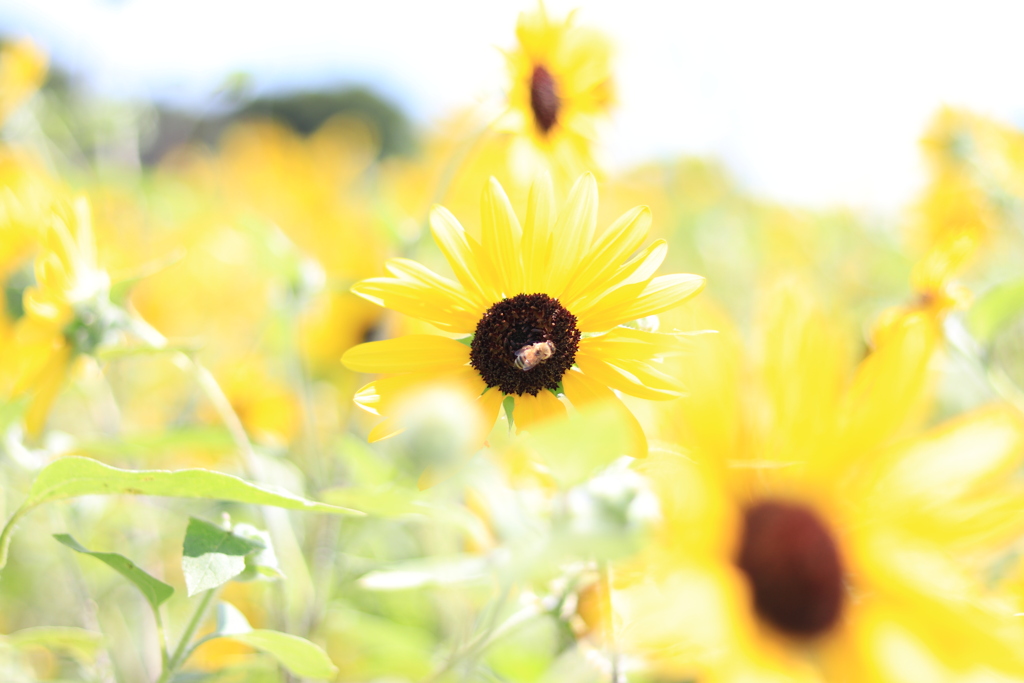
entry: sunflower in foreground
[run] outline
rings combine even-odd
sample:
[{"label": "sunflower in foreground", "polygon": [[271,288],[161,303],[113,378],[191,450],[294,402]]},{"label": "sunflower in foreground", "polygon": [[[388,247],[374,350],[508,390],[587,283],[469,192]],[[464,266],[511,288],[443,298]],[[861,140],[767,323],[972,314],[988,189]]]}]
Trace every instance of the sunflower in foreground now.
[{"label": "sunflower in foreground", "polygon": [[692,399],[683,399],[670,419],[688,453],[660,452],[637,464],[660,496],[663,520],[648,551],[637,561],[619,569],[614,600],[621,626],[620,644],[641,655],[663,675],[707,681],[867,681],[914,683],[922,681],[997,680],[1024,672],[1020,619],[994,597],[972,569],[987,565],[1019,531],[1020,484],[1006,484],[1024,452],[1024,427],[1019,414],[1001,405],[980,409],[918,435],[907,432],[919,416],[934,342],[925,314],[906,316],[849,378],[843,342],[833,323],[789,297],[779,304],[765,330],[763,358],[746,381],[738,343],[728,332],[693,355]]},{"label": "sunflower in foreground", "polygon": [[652,332],[622,325],[672,308],[700,292],[705,278],[688,274],[654,275],[668,251],[663,239],[639,251],[652,221],[647,207],[633,208],[602,232],[597,232],[597,187],[589,173],[578,180],[561,210],[556,215],[550,182],[545,176],[532,187],[525,223],[521,225],[500,185],[492,179],[484,192],[480,239],[469,235],[450,212],[437,206],[431,214],[432,235],[456,275],[456,281],[436,274],[414,261],[393,258],[386,266],[392,277],[373,278],[356,283],[352,291],[371,301],[423,320],[454,336],[414,335],[359,345],[342,356],[350,370],[393,375],[367,384],[354,397],[359,406],[389,418],[371,431],[371,442],[402,430],[394,416],[401,403],[428,387],[444,383],[480,408],[480,427],[484,435],[494,425],[499,408],[507,397],[512,398],[515,425],[527,430],[540,419],[566,414],[562,398],[577,406],[604,400],[618,407],[631,432],[631,455],[645,455],[646,441],[638,422],[612,390],[647,399],[670,399],[682,395],[680,380],[663,372],[660,358],[682,351],[681,335]]},{"label": "sunflower in foreground", "polygon": [[499,122],[498,129],[513,133],[514,139],[510,152],[513,166],[532,174],[540,164],[572,178],[594,165],[590,146],[596,135],[595,127],[608,114],[614,98],[610,65],[611,48],[608,39],[596,31],[574,24],[573,13],[561,21],[552,20],[541,4],[536,11],[521,13],[516,29],[518,48],[506,54],[511,82],[508,98],[508,110]]}]

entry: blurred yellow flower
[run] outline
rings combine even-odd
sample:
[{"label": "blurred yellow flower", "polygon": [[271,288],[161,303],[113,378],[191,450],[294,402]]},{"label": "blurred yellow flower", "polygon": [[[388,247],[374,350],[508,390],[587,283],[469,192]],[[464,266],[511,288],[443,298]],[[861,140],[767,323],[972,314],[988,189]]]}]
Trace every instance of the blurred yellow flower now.
[{"label": "blurred yellow flower", "polygon": [[[956,282],[990,241],[999,221],[991,199],[979,179],[979,164],[1006,166],[1004,161],[993,162],[991,144],[981,145],[979,136],[991,138],[997,131],[995,124],[967,112],[943,107],[920,143],[932,177],[923,194],[914,207],[907,231],[911,247],[918,253],[910,282],[915,298],[909,304],[885,310],[876,323],[873,335],[876,341],[884,337],[888,329],[904,316],[923,312],[929,315],[935,335],[941,334],[941,322],[951,310],[966,308],[971,298],[970,290]],[[1006,145],[997,145],[1000,153]]]},{"label": "blurred yellow flower", "polygon": [[214,373],[243,426],[259,442],[274,445],[288,444],[297,432],[300,417],[297,398],[284,381],[271,375],[265,359],[249,358],[227,364]]},{"label": "blurred yellow flower", "polygon": [[7,43],[0,49],[0,125],[4,122],[10,114],[34,93],[44,81],[47,72],[48,62],[47,56],[30,40],[24,39]]},{"label": "blurred yellow flower", "polygon": [[596,31],[574,24],[574,13],[560,21],[552,20],[541,3],[535,11],[521,13],[516,30],[518,48],[506,54],[511,81],[508,109],[496,128],[514,135],[509,150],[509,162],[514,176],[530,178],[540,169],[551,169],[557,181],[566,179],[570,182],[581,173],[595,168],[591,147],[596,134],[596,125],[609,113],[614,97],[610,65],[611,47],[607,38]]},{"label": "blurred yellow flower", "polygon": [[89,205],[83,196],[71,202],[58,202],[54,207],[50,222],[43,231],[41,249],[34,263],[35,284],[25,290],[23,300],[24,314],[15,325],[13,350],[18,366],[18,379],[14,389],[15,395],[31,395],[31,401],[24,420],[30,433],[37,434],[41,431],[50,405],[64,382],[73,361],[79,354],[92,354],[105,339],[110,329],[109,277],[97,265]]},{"label": "blurred yellow flower", "polygon": [[233,126],[225,135],[218,163],[227,197],[281,229],[307,259],[314,259],[332,285],[311,293],[313,298],[302,314],[302,343],[307,359],[318,373],[335,369],[338,355],[362,340],[379,319],[380,311],[347,291],[349,283],[370,275],[385,252],[384,232],[363,177],[378,153],[378,144],[365,123],[339,115],[326,121],[317,131],[305,138],[277,123],[253,122]]},{"label": "blurred yellow flower", "polygon": [[515,424],[526,431],[539,420],[567,413],[559,395],[576,405],[607,400],[618,406],[631,431],[631,455],[644,456],[647,444],[640,425],[611,389],[647,399],[670,399],[682,395],[680,380],[663,372],[658,358],[681,351],[679,336],[622,326],[629,322],[667,310],[697,294],[705,286],[703,277],[687,274],[654,275],[667,253],[667,244],[660,239],[623,263],[644,242],[652,220],[649,209],[639,206],[626,213],[603,232],[597,232],[597,185],[589,173],[578,180],[562,210],[556,213],[550,182],[545,176],[534,185],[525,222],[521,225],[500,185],[492,179],[484,193],[480,241],[465,232],[454,216],[440,206],[430,215],[434,238],[455,274],[456,281],[440,276],[412,260],[394,259],[386,264],[391,276],[357,282],[352,290],[369,300],[430,323],[450,334],[473,336],[460,340],[438,335],[414,335],[356,346],[345,354],[342,362],[355,371],[394,374],[366,385],[354,398],[363,409],[390,417],[371,431],[371,441],[400,432],[401,426],[391,417],[401,399],[432,383],[445,382],[480,405],[482,430],[489,431],[505,396],[513,398]]},{"label": "blurred yellow flower", "polygon": [[1024,423],[1014,410],[993,405],[916,435],[909,430],[920,418],[935,339],[923,314],[905,316],[880,347],[848,374],[848,351],[834,322],[796,294],[776,297],[763,332],[762,356],[749,366],[740,355],[741,343],[724,320],[716,323],[723,331],[717,343],[699,344],[690,360],[692,394],[666,413],[666,426],[687,452],[662,451],[637,465],[660,496],[663,520],[649,549],[618,573],[615,603],[622,624],[621,643],[642,654],[662,673],[708,681],[877,681],[885,683],[951,680],[1024,672],[1018,630],[1009,610],[996,604],[979,577],[952,558],[988,557],[1020,531],[1017,515],[1020,485],[1005,483],[1024,455]]}]

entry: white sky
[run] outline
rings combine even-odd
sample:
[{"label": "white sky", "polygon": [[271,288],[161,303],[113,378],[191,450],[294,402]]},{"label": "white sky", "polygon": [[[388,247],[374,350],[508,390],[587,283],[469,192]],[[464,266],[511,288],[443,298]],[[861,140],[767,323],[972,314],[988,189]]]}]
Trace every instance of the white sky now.
[{"label": "white sky", "polygon": [[[684,0],[594,0],[575,3],[548,0],[549,11],[557,15],[579,5],[579,21],[605,30],[618,44],[616,67],[621,103],[603,147],[614,166],[683,153],[713,154],[723,159],[748,188],[767,197],[815,205],[840,203],[886,210],[906,202],[922,179],[916,143],[931,114],[943,103],[962,105],[1014,122],[1024,123],[1024,94],[1020,74],[1024,2],[978,0],[958,3],[861,0],[842,4],[817,0]],[[233,72],[248,71],[260,89],[327,83],[371,85],[399,104],[421,123],[455,108],[501,92],[504,65],[496,48],[513,45],[516,14],[534,3],[473,0],[290,0],[273,4],[255,0],[1,0],[0,31],[33,36],[62,65],[80,73],[101,93],[199,103]]]}]

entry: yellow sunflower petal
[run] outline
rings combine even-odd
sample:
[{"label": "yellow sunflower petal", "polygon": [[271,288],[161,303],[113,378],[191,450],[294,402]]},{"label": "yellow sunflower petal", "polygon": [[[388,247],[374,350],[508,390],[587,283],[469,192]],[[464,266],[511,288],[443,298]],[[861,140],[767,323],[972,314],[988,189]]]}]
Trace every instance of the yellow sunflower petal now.
[{"label": "yellow sunflower petal", "polygon": [[582,372],[571,370],[564,375],[562,379],[565,395],[574,406],[585,406],[605,402],[612,406],[619,415],[624,426],[627,430],[630,443],[628,455],[639,458],[646,457],[647,451],[647,440],[642,427],[637,419],[614,392],[605,385],[587,376]]},{"label": "yellow sunflower petal", "polygon": [[367,436],[367,441],[372,443],[392,437],[402,433],[405,429],[396,418],[386,418],[371,429]]},{"label": "yellow sunflower petal", "polygon": [[436,381],[438,377],[437,373],[410,373],[392,377],[380,378],[361,387],[355,394],[353,399],[356,404],[368,412],[378,415],[392,413],[396,404],[400,403],[404,396],[427,384]]},{"label": "yellow sunflower petal", "polygon": [[1006,482],[1019,467],[1024,456],[1024,421],[1014,408],[998,406],[972,412],[912,440],[876,453],[864,465],[869,474],[863,478],[864,490],[871,493],[866,502],[872,505],[875,514],[885,514],[894,523],[941,544],[985,544],[992,547],[1021,533],[1024,520],[1020,519],[1017,487],[1007,487]]},{"label": "yellow sunflower petal", "polygon": [[478,297],[466,292],[459,284],[437,274],[421,264],[413,260],[402,258],[390,259],[384,267],[396,277],[410,282],[417,283],[436,290],[451,300],[450,306],[454,309],[461,308],[475,315],[482,315],[487,306]]},{"label": "yellow sunflower petal", "polygon": [[505,395],[500,392],[497,388],[491,388],[478,395],[478,400],[482,425],[486,425],[486,429],[481,433],[481,439],[484,438],[494,425],[497,420]]},{"label": "yellow sunflower petal", "polygon": [[520,253],[520,247],[522,232],[519,222],[503,189],[496,179],[491,177],[485,189],[482,201],[482,221],[481,244],[484,254],[489,261],[500,284],[499,288],[504,296],[511,296],[520,293],[523,283],[523,269]]},{"label": "yellow sunflower petal", "polygon": [[836,457],[851,453],[865,453],[895,435],[899,430],[918,417],[927,395],[928,384],[927,368],[939,340],[928,316],[921,314],[905,316],[880,346],[861,363],[841,410],[840,423],[843,452]]},{"label": "yellow sunflower petal", "polygon": [[536,425],[553,418],[565,417],[567,412],[564,404],[550,392],[541,390],[535,397],[528,394],[517,396],[515,400],[514,419],[517,430],[523,430],[528,431]]},{"label": "yellow sunflower petal", "polygon": [[591,245],[596,228],[598,199],[596,181],[591,173],[586,173],[579,178],[573,187],[566,203],[559,213],[554,229],[554,248],[545,291],[554,298],[560,299],[568,282],[574,277]]},{"label": "yellow sunflower petal", "polygon": [[590,311],[579,326],[586,330],[602,330],[650,315],[662,312],[680,304],[699,293],[705,287],[706,281],[702,276],[688,274],[671,274],[654,277],[634,300],[606,308],[602,306]]},{"label": "yellow sunflower petal", "polygon": [[744,397],[749,390],[745,383],[743,338],[723,313],[703,302],[695,307],[699,323],[718,330],[717,334],[692,337],[692,349],[684,359],[670,359],[669,363],[677,367],[679,373],[683,373],[690,393],[674,403],[665,405],[664,427],[678,442],[703,453],[714,454],[713,461],[724,462],[735,459],[743,453],[739,426],[742,422]]},{"label": "yellow sunflower petal", "polygon": [[895,683],[911,681],[990,681],[1020,680],[1022,669],[1018,643],[1020,638],[1019,627],[1009,616],[992,614],[974,606],[947,600],[936,600],[928,603],[888,604],[874,601],[855,610],[856,621],[851,626],[852,637],[850,645],[858,650],[868,680]]},{"label": "yellow sunflower petal", "polygon": [[500,298],[491,280],[480,273],[480,268],[472,240],[455,217],[445,207],[435,206],[431,212],[429,220],[433,237],[435,242],[444,255],[455,275],[469,293],[479,293],[483,300],[494,301]]},{"label": "yellow sunflower petal", "polygon": [[[691,560],[699,556],[725,556],[733,551],[740,522],[734,501],[727,495],[720,461],[715,459],[694,460],[684,453],[668,451],[658,445],[652,445],[649,457],[634,464],[634,468],[648,479],[653,490],[657,493],[662,521],[656,532],[662,539],[657,548],[670,554],[668,566],[674,566],[677,561]],[[650,576],[652,568],[643,563],[643,576]]]},{"label": "yellow sunflower petal", "polygon": [[605,285],[609,278],[619,267],[624,258],[634,252],[646,237],[651,225],[651,213],[649,208],[641,206],[633,209],[617,219],[585,257],[585,264],[570,284],[563,296],[563,303],[571,310],[579,298],[585,295],[594,288]]},{"label": "yellow sunflower petal", "polygon": [[44,81],[48,64],[47,56],[30,40],[24,39],[5,43],[0,54],[0,123],[7,119],[9,114],[24,102]]},{"label": "yellow sunflower petal", "polygon": [[342,358],[342,363],[351,370],[358,372],[375,373],[394,373],[440,371],[462,366],[469,362],[470,347],[458,341],[436,335],[408,335],[393,339],[360,344],[346,351]]},{"label": "yellow sunflower petal", "polygon": [[459,333],[471,333],[479,321],[479,315],[462,308],[461,302],[448,296],[444,292],[427,285],[393,278],[369,278],[355,283],[351,289],[353,293],[373,303],[428,322],[444,330]]},{"label": "yellow sunflower petal", "polygon": [[528,201],[526,222],[523,226],[522,247],[522,254],[524,273],[524,292],[531,293],[544,291],[553,243],[551,229],[555,220],[555,214],[552,182],[549,174],[543,173],[535,179],[531,187]]},{"label": "yellow sunflower petal", "polygon": [[71,361],[71,353],[69,348],[63,348],[53,354],[42,373],[36,377],[32,395],[25,417],[25,426],[28,433],[33,436],[39,436],[42,432],[50,408],[64,384]]},{"label": "yellow sunflower petal", "polygon": [[582,339],[580,343],[581,348],[585,348],[589,353],[612,358],[647,360],[657,357],[676,356],[694,348],[692,338],[682,333],[660,333],[625,327],[617,327],[604,334]]},{"label": "yellow sunflower petal", "polygon": [[1003,482],[1019,466],[1024,455],[1024,421],[1014,409],[1006,406],[996,406],[964,415],[902,445],[886,451],[880,458],[883,469],[878,486],[879,495],[928,506],[947,505],[980,489]]},{"label": "yellow sunflower petal", "polygon": [[58,256],[52,252],[37,259],[34,268],[38,287],[44,292],[51,291],[67,292],[73,287],[72,277]]},{"label": "yellow sunflower petal", "polygon": [[[729,681],[736,680],[730,672],[749,667],[756,658],[748,632],[749,610],[743,603],[743,591],[735,574],[711,562],[700,562],[701,558],[680,562],[673,574],[657,584],[645,583],[619,590],[613,594],[613,603],[624,624],[618,636],[626,652],[641,652],[655,669],[671,679]],[[764,678],[749,678],[750,682]]]},{"label": "yellow sunflower petal", "polygon": [[588,376],[610,387],[631,395],[650,400],[665,400],[680,397],[683,392],[682,385],[671,378],[649,368],[644,368],[642,363],[633,366],[627,370],[624,363],[613,363],[588,353],[582,347],[576,356],[576,365]]},{"label": "yellow sunflower petal", "polygon": [[379,426],[378,434],[393,435],[402,426],[401,421],[406,418],[419,419],[419,404],[442,395],[454,396],[465,405],[474,407],[465,416],[472,432],[470,441],[481,443],[494,424],[501,401],[500,391],[487,391],[477,372],[467,366],[438,371],[409,373],[378,379],[367,384],[357,391],[354,397],[355,403],[368,412],[387,417],[392,420],[389,427]]},{"label": "yellow sunflower petal", "polygon": [[[594,316],[603,309],[634,300],[643,292],[668,254],[668,243],[664,240],[657,240],[650,245],[621,267],[598,288],[591,292],[582,294],[574,303],[572,309],[580,320],[585,320]],[[587,331],[605,331],[588,329]]]},{"label": "yellow sunflower petal", "polygon": [[835,417],[849,373],[850,355],[846,341],[848,329],[834,316],[826,315],[804,288],[788,283],[769,292],[758,324],[762,350],[759,375],[763,378],[763,401],[762,416],[757,425],[757,459],[778,462],[810,462],[824,485],[835,480],[832,454],[836,453]]}]

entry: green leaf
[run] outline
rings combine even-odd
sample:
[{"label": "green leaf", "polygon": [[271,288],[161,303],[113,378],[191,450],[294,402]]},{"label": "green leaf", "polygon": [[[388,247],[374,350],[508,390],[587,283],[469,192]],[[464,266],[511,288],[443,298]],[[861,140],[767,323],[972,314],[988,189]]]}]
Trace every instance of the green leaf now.
[{"label": "green leaf", "polygon": [[1012,383],[1019,395],[1024,391],[1024,315],[998,332],[992,341],[989,361],[991,371],[998,369],[1006,380]]},{"label": "green leaf", "polygon": [[515,406],[514,397],[510,395],[505,397],[502,402],[502,405],[505,412],[510,431],[514,424],[514,408]]},{"label": "green leaf", "polygon": [[91,551],[81,545],[69,534],[55,534],[54,538],[64,545],[80,553],[95,557],[122,575],[137,587],[155,611],[173,594],[174,590],[171,586],[155,578],[140,568],[133,562],[121,554]]},{"label": "green leaf", "polygon": [[984,345],[989,345],[997,333],[1014,320],[1024,315],[1024,279],[1020,279],[998,285],[990,289],[978,298],[967,313],[967,326],[973,336]]},{"label": "green leaf", "polygon": [[10,519],[0,535],[0,568],[5,567],[11,536],[17,522],[33,508],[44,503],[87,495],[131,494],[220,500],[271,506],[307,511],[352,515],[363,515],[359,511],[309,500],[285,490],[265,485],[252,484],[232,475],[201,469],[191,469],[174,471],[154,470],[122,470],[84,457],[70,456],[56,460],[41,471],[32,484],[27,498]]},{"label": "green leaf", "polygon": [[251,631],[252,629],[245,616],[235,607],[231,604],[226,602],[221,602],[217,604],[216,615],[216,627],[213,636],[216,637],[247,633]]},{"label": "green leaf", "polygon": [[245,571],[236,578],[240,581],[247,581],[261,578],[273,580],[286,578],[274,550],[270,534],[251,525],[242,523],[235,525],[232,529],[232,533],[243,538],[250,539],[262,545],[261,549],[245,557]]},{"label": "green leaf", "polygon": [[464,554],[441,557],[420,558],[391,564],[387,568],[371,571],[361,577],[358,582],[359,586],[367,590],[380,591],[409,590],[430,586],[456,585],[486,581],[493,575],[495,560],[486,556]]},{"label": "green leaf", "polygon": [[103,644],[103,635],[96,632],[74,627],[34,627],[20,630],[5,636],[0,637],[3,641],[20,650],[24,650],[34,647],[41,647],[51,650],[63,651],[69,654],[79,661],[88,663],[94,661]]},{"label": "green leaf", "polygon": [[419,492],[395,486],[383,485],[370,487],[339,487],[324,490],[320,492],[321,498],[329,503],[346,506],[352,505],[378,517],[392,518],[424,512],[422,508],[417,506]]},{"label": "green leaf", "polygon": [[318,512],[362,515],[358,511],[308,500],[285,490],[270,486],[253,484],[232,475],[203,469],[190,469],[173,471],[159,470],[122,470],[84,457],[70,456],[56,460],[41,471],[33,483],[23,507],[35,506],[47,502],[93,494],[129,494],[222,500]]},{"label": "green leaf", "polygon": [[337,674],[338,670],[324,651],[313,643],[300,637],[276,631],[263,629],[253,630],[242,613],[229,603],[220,603],[217,612],[217,629],[213,637],[222,637],[229,638],[271,655],[283,666],[296,676],[322,680],[333,679]]},{"label": "green leaf", "polygon": [[230,638],[273,656],[283,666],[296,676],[321,680],[333,679],[337,674],[338,670],[326,653],[320,647],[309,641],[297,636],[272,630],[258,629],[248,633],[230,636]]},{"label": "green leaf", "polygon": [[582,409],[567,421],[552,420],[533,429],[528,442],[548,467],[559,484],[567,488],[583,482],[600,469],[623,455],[628,450],[627,431],[615,409],[606,404]]},{"label": "green leaf", "polygon": [[182,567],[189,596],[221,585],[242,573],[246,567],[245,557],[265,549],[262,542],[236,535],[230,531],[211,523],[192,517],[189,522],[183,545]]},{"label": "green leaf", "polygon": [[417,625],[424,620],[407,620],[413,623],[400,623],[392,619],[356,610],[340,601],[325,617],[323,627],[326,635],[334,645],[338,661],[345,661],[347,672],[359,672],[359,680],[399,680],[418,681],[429,680],[436,664],[437,640],[433,632]]}]

